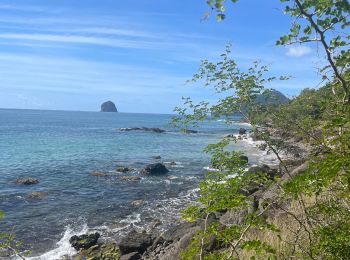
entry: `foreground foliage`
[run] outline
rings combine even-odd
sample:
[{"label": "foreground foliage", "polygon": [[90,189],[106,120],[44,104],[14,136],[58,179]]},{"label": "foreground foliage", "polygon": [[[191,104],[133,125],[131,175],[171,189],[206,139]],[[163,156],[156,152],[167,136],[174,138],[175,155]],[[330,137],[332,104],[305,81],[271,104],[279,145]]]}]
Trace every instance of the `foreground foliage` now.
[{"label": "foreground foliage", "polygon": [[[285,6],[285,13],[293,17],[293,23],[289,33],[278,40],[277,45],[300,44],[314,42],[324,50],[324,56],[327,66],[319,69],[324,86],[317,90],[307,89],[287,104],[278,106],[264,105],[256,103],[256,97],[264,91],[267,84],[275,79],[286,80],[287,77],[266,77],[268,68],[256,62],[247,70],[241,70],[231,57],[229,45],[218,62],[203,61],[197,74],[193,76],[193,81],[200,81],[222,97],[216,104],[210,105],[207,101],[195,105],[190,98],[185,98],[185,106],[174,109],[179,113],[173,122],[181,128],[197,125],[199,121],[206,120],[209,113],[213,119],[225,117],[230,122],[232,115],[239,113],[245,121],[253,125],[254,135],[264,141],[269,152],[274,154],[279,164],[279,173],[272,176],[267,173],[251,173],[244,170],[246,162],[241,160],[241,153],[230,150],[230,143],[235,142],[235,138],[227,137],[218,143],[207,147],[205,151],[212,155],[212,165],[218,170],[209,173],[200,185],[200,197],[197,204],[189,207],[184,211],[184,218],[190,221],[202,220],[204,224],[202,229],[193,239],[192,243],[183,254],[184,259],[350,259],[350,74],[348,66],[350,62],[349,35],[346,31],[349,25],[350,5],[346,0],[281,0]],[[310,148],[305,163],[297,170],[282,159],[282,155],[293,151],[291,143],[297,141]],[[218,20],[224,20],[224,1],[206,1],[217,12]],[[222,223],[215,217],[230,212],[235,216],[229,223]]]}]

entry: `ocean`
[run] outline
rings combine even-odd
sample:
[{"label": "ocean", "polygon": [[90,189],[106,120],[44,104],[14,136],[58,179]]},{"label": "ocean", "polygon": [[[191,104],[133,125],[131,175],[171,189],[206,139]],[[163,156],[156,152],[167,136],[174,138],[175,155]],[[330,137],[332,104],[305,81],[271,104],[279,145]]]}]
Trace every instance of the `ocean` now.
[{"label": "ocean", "polygon": [[[0,210],[4,211],[6,216],[0,223],[1,231],[10,231],[16,234],[18,240],[23,241],[25,248],[32,250],[33,259],[42,260],[57,259],[64,255],[72,255],[76,252],[70,246],[68,241],[70,236],[90,231],[98,231],[106,238],[117,240],[131,229],[149,229],[153,223],[158,222],[158,230],[164,230],[180,219],[179,211],[196,198],[198,184],[205,174],[210,164],[210,157],[202,151],[205,146],[218,140],[225,135],[238,133],[239,128],[243,127],[249,130],[249,125],[242,123],[228,125],[222,120],[203,124],[196,134],[184,134],[171,126],[171,115],[57,111],[0,109]],[[139,170],[148,164],[163,161],[167,166],[170,172],[164,176],[142,177],[140,181],[122,181],[119,176],[139,176]],[[271,160],[256,148],[256,144],[248,138],[233,145],[234,149],[243,151],[249,158],[250,165]],[[167,131],[163,133],[136,131],[123,132],[118,129],[130,127],[156,127]],[[37,178],[40,182],[34,185],[16,185],[16,178]],[[124,166],[136,169],[131,173],[120,174],[116,172],[117,166]],[[28,198],[28,194],[38,191],[46,193],[46,197],[39,199]],[[108,173],[107,177],[98,177],[89,175],[94,171]],[[135,200],[143,200],[141,207],[130,204]],[[152,157],[161,156],[160,160]]]}]

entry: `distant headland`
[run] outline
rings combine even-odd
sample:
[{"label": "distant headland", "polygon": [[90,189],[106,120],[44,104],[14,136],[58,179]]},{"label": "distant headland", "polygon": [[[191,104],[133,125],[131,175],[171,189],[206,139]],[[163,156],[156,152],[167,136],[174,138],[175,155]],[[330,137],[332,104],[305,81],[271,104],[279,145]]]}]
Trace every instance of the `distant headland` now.
[{"label": "distant headland", "polygon": [[107,101],[103,103],[102,102],[101,108],[101,112],[118,112],[118,111],[115,105],[112,101]]}]

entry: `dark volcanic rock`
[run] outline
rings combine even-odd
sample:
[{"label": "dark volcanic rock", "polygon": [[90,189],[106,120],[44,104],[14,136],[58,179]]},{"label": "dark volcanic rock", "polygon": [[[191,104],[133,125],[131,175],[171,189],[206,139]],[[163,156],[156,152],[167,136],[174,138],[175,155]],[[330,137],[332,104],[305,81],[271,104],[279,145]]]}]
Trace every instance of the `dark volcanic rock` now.
[{"label": "dark volcanic rock", "polygon": [[127,236],[123,238],[119,244],[119,249],[122,255],[128,254],[130,253],[137,252],[141,254],[145,252],[149,246],[151,246],[153,242],[152,236],[150,234],[144,233],[139,233],[134,230],[127,235]]},{"label": "dark volcanic rock", "polygon": [[79,251],[81,249],[87,249],[97,244],[98,239],[100,236],[100,234],[96,232],[97,233],[91,234],[86,234],[79,236],[75,236],[77,235],[72,236],[69,241],[72,247]]},{"label": "dark volcanic rock", "polygon": [[128,172],[133,171],[133,169],[128,167],[120,166],[116,168],[116,171],[119,172],[124,173]]},{"label": "dark volcanic rock", "polygon": [[169,228],[162,236],[165,241],[169,241],[171,242],[176,241],[180,239],[188,233],[189,229],[196,227],[196,223],[184,222],[186,223],[180,223],[179,225]]},{"label": "dark volcanic rock", "polygon": [[148,132],[163,133],[166,131],[164,130],[159,128],[155,128],[141,127],[134,127],[130,128],[121,128],[118,130],[123,131],[144,131]]},{"label": "dark volcanic rock", "polygon": [[141,259],[141,255],[137,252],[133,252],[125,255],[123,255],[118,259],[121,260],[137,260]]},{"label": "dark volcanic rock", "polygon": [[169,171],[165,166],[164,164],[160,163],[153,163],[155,164],[151,164],[147,165],[144,169],[142,169],[140,173],[143,175],[148,175],[146,176],[155,175],[161,175],[165,174]]},{"label": "dark volcanic rock", "polygon": [[39,180],[34,178],[19,178],[21,179],[17,179],[15,182],[16,184],[21,185],[31,185],[39,183]]},{"label": "dark volcanic rock", "polygon": [[246,134],[247,130],[243,128],[240,128],[239,130],[239,134],[242,135]]},{"label": "dark volcanic rock", "polygon": [[114,103],[111,101],[106,101],[108,102],[104,102],[101,106],[101,112],[118,112],[116,107]]}]

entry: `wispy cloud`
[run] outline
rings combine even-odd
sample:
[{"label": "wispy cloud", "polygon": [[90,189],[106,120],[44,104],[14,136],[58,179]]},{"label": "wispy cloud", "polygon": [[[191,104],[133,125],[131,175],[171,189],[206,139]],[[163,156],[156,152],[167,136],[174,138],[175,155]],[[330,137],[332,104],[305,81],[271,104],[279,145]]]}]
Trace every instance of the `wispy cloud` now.
[{"label": "wispy cloud", "polygon": [[288,47],[288,49],[286,53],[287,56],[294,57],[302,57],[306,55],[311,53],[312,51],[310,47],[306,46],[301,46],[302,45],[298,46],[292,46]]}]

